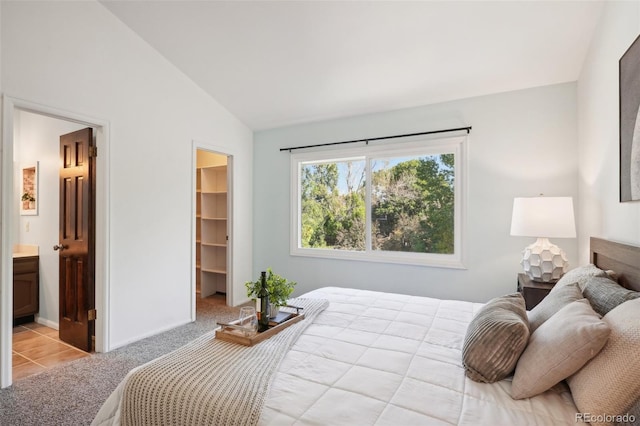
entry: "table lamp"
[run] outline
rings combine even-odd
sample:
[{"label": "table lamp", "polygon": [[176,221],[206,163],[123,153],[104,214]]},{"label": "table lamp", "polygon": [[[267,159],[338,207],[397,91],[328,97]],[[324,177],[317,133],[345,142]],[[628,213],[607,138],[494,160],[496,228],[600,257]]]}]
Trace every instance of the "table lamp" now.
[{"label": "table lamp", "polygon": [[557,246],[549,241],[549,238],[576,238],[576,233],[572,197],[540,197],[519,197],[514,199],[511,226],[511,236],[518,236],[537,237],[536,241],[524,249],[521,264],[528,277],[534,281],[543,282],[555,282],[568,270],[568,262],[565,252]]}]

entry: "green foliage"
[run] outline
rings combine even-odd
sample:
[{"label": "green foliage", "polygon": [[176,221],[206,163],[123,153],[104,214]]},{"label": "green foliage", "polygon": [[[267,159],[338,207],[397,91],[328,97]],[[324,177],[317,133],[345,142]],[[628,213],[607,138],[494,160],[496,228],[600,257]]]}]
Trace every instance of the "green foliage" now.
[{"label": "green foliage", "polygon": [[[391,167],[378,168],[372,175],[371,209],[372,213],[372,247],[377,250],[431,253],[454,253],[454,154],[444,154],[437,156],[423,156],[400,162]],[[338,189],[340,177],[337,163],[305,165],[302,169],[301,240],[302,247],[359,250],[365,250],[366,218],[364,172],[358,173],[355,163],[348,161],[340,164],[346,168],[346,188]]]},{"label": "green foliage", "polygon": [[[273,273],[271,268],[268,267],[266,277],[267,290],[269,294],[269,302],[276,306],[285,306],[287,303],[290,296],[294,289],[296,282],[287,280],[279,275]],[[261,278],[258,278],[258,280],[245,282],[245,286],[247,290],[247,296],[253,298],[257,298],[261,287]]]},{"label": "green foliage", "polygon": [[394,251],[437,253],[454,253],[454,197],[453,176],[454,154],[444,154],[437,157],[433,156],[414,159],[400,163],[389,169],[383,169],[373,174],[374,189],[372,203],[372,215],[375,220],[374,228],[375,236],[373,243],[375,249]]},{"label": "green foliage", "polygon": [[357,250],[364,250],[365,211],[363,183],[352,182],[346,194],[340,194],[338,187],[338,167],[336,163],[308,165],[302,168],[301,227],[301,247],[316,248],[327,248]]}]

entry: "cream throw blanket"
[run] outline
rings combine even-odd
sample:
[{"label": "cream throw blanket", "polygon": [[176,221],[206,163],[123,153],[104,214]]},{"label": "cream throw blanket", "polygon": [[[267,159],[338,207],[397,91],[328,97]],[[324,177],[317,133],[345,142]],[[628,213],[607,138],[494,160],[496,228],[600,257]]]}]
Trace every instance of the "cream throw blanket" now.
[{"label": "cream throw blanket", "polygon": [[179,349],[147,364],[130,375],[124,389],[120,421],[123,425],[254,425],[258,422],[273,376],[286,353],[306,327],[311,324],[315,316],[328,306],[328,301],[319,299],[294,299],[290,303],[304,308],[305,319],[253,347],[248,347],[215,339],[215,332],[208,333]]}]

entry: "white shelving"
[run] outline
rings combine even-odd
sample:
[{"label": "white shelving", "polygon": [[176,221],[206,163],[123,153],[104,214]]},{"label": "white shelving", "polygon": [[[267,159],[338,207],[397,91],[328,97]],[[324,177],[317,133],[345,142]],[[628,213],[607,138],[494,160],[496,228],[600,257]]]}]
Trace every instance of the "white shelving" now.
[{"label": "white shelving", "polygon": [[227,274],[227,174],[226,157],[209,153],[205,153],[209,160],[198,158],[197,181],[196,223],[197,256],[196,260],[197,274],[196,284],[202,298],[215,293],[226,293]]}]

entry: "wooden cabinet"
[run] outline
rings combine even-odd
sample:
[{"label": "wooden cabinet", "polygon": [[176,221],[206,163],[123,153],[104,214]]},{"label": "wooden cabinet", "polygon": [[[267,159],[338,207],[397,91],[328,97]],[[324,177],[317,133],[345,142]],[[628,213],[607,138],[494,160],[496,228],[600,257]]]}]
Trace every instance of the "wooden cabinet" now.
[{"label": "wooden cabinet", "polygon": [[14,258],[13,263],[13,318],[16,319],[33,315],[39,312],[39,256],[24,257]]},{"label": "wooden cabinet", "polygon": [[225,156],[208,153],[209,160],[207,165],[207,160],[197,161],[200,165],[197,170],[197,193],[196,214],[197,274],[196,285],[203,298],[215,293],[226,293],[227,281],[228,216],[227,167]]},{"label": "wooden cabinet", "polygon": [[527,311],[532,309],[543,300],[553,287],[555,283],[546,283],[533,281],[526,275],[521,272],[518,276],[518,283],[517,290],[524,296]]}]

